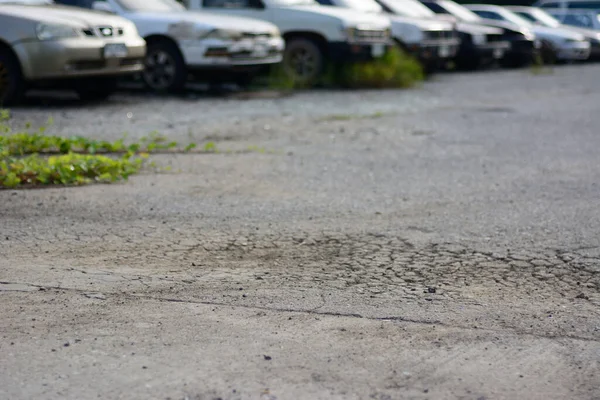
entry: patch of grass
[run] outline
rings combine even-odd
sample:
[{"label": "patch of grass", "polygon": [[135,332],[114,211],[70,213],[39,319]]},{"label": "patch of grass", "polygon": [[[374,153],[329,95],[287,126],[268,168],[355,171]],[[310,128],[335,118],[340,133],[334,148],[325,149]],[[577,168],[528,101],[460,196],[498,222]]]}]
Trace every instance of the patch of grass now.
[{"label": "patch of grass", "polygon": [[[336,88],[403,88],[410,87],[423,80],[425,76],[423,69],[418,61],[405,53],[400,48],[394,47],[387,51],[384,56],[370,61],[353,63],[331,63],[327,64],[320,80],[315,83],[315,87]],[[271,68],[269,75],[256,83],[261,83],[271,89],[280,90],[307,89],[306,85],[301,85],[290,76],[281,65]]]},{"label": "patch of grass", "polygon": [[[70,137],[50,136],[44,135],[45,127],[40,128],[37,133],[21,132],[14,132],[6,122],[10,116],[8,110],[0,110],[0,188],[13,188],[23,186],[50,185],[79,185],[93,183],[109,183],[124,180],[141,169],[150,152],[162,150],[174,150],[177,146],[177,142],[169,142],[167,138],[155,132],[137,142],[126,144],[124,138],[113,142],[95,140],[77,136]],[[191,143],[183,151],[190,151],[197,146]],[[217,151],[214,142],[209,150],[205,146],[205,151]]]},{"label": "patch of grass", "polygon": [[94,182],[101,183],[109,183],[121,180],[125,180],[141,168],[143,159],[130,157],[114,158],[102,155],[95,155],[70,153],[64,155],[45,157],[34,154],[19,158],[5,156],[0,158],[0,187],[12,188],[25,185],[80,185]]},{"label": "patch of grass", "polygon": [[384,56],[373,61],[349,64],[337,65],[332,65],[326,78],[330,82],[335,86],[340,86],[346,88],[405,88],[413,86],[424,79],[425,75],[422,67],[419,62],[402,51],[401,49],[394,47],[386,52]]}]

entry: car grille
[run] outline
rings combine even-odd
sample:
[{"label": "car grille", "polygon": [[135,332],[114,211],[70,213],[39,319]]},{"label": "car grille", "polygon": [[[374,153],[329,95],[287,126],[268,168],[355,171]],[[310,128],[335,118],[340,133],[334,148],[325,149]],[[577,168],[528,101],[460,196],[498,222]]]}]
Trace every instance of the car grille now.
[{"label": "car grille", "polygon": [[487,42],[498,42],[503,41],[503,39],[502,35],[498,34],[487,34],[486,36]]},{"label": "car grille", "polygon": [[124,29],[120,27],[102,26],[91,28],[87,28],[82,31],[85,36],[90,37],[103,37],[107,38],[114,37],[119,37],[124,35]]},{"label": "car grille", "polygon": [[355,31],[354,32],[354,40],[362,42],[383,42],[389,40],[387,31],[377,30],[366,30],[360,29]]},{"label": "car grille", "polygon": [[430,40],[435,39],[452,39],[457,38],[457,36],[455,32],[450,30],[439,30],[437,31],[429,31],[425,32],[426,38]]},{"label": "car grille", "polygon": [[259,33],[247,32],[243,32],[242,34],[242,38],[247,39],[267,39],[271,37],[272,35],[269,33]]}]

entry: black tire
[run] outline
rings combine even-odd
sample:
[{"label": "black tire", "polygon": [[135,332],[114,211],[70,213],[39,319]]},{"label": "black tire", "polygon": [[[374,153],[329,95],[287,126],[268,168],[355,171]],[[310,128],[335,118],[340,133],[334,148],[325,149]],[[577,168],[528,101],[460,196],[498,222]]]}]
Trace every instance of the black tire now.
[{"label": "black tire", "polygon": [[310,39],[304,38],[294,38],[287,41],[283,59],[283,66],[288,76],[297,84],[301,86],[309,86],[315,84],[320,77],[323,71],[325,62],[325,57],[319,45]]},{"label": "black tire", "polygon": [[75,90],[81,100],[86,102],[91,101],[100,101],[105,100],[115,92],[117,88],[117,78],[98,78],[98,79],[82,82]]},{"label": "black tire", "polygon": [[0,107],[4,107],[11,106],[18,103],[21,99],[24,93],[24,82],[19,62],[9,50],[0,48]]},{"label": "black tire", "polygon": [[150,90],[157,92],[177,92],[183,90],[187,80],[187,76],[188,72],[183,57],[176,45],[166,40],[154,40],[147,44],[147,53],[145,59],[145,69],[142,73],[142,79],[146,87]]},{"label": "black tire", "polygon": [[544,65],[553,65],[557,63],[557,52],[553,45],[549,42],[544,40],[542,42],[541,51],[540,49],[541,60]]}]

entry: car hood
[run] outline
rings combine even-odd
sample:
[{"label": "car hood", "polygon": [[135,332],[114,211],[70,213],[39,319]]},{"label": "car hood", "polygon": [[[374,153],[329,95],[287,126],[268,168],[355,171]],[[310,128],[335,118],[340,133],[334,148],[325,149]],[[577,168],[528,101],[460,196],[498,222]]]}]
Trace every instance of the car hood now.
[{"label": "car hood", "polygon": [[9,4],[0,3],[0,14],[7,15],[17,18],[42,23],[61,24],[81,28],[106,25],[119,26],[130,23],[121,17],[79,8],[52,4],[43,5]]},{"label": "car hood", "polygon": [[184,23],[198,25],[210,29],[221,29],[260,33],[277,31],[277,27],[271,23],[265,21],[242,17],[232,16],[200,11],[176,11],[174,12],[137,12],[125,14],[125,17],[132,20],[136,23],[142,21],[149,23],[173,24]]},{"label": "car hood", "polygon": [[461,32],[472,34],[503,34],[503,30],[499,28],[494,27],[481,24],[478,24],[469,22],[459,21],[456,25],[456,29]]},{"label": "car hood", "polygon": [[578,40],[584,40],[585,38],[584,36],[576,32],[561,28],[556,28],[537,26],[533,26],[532,30],[535,34],[541,38],[567,39]]},{"label": "car hood", "polygon": [[596,41],[600,41],[600,31],[572,26],[563,25],[561,28],[562,29],[580,34],[586,37],[587,39]]},{"label": "car hood", "polygon": [[453,30],[454,24],[450,22],[442,20],[421,18],[407,17],[395,15],[388,15],[393,25],[394,24],[409,24],[417,26],[420,30],[425,31]]},{"label": "car hood", "polygon": [[482,18],[482,23],[488,26],[499,28],[508,31],[523,33],[523,34],[528,33],[533,33],[532,29],[526,28],[510,23],[502,21],[488,19]]},{"label": "car hood", "polygon": [[364,27],[364,29],[380,29],[382,30],[390,28],[390,20],[386,16],[370,13],[365,13],[347,8],[316,5],[298,5],[285,7],[285,9],[292,10],[296,13],[314,14],[323,15],[338,19],[346,26],[359,27]]}]

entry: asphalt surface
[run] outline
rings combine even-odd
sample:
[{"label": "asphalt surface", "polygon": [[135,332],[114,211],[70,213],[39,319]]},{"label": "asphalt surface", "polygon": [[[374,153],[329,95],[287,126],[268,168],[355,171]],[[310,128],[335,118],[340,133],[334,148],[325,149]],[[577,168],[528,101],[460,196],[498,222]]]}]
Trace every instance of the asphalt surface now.
[{"label": "asphalt surface", "polygon": [[12,125],[39,124],[53,117],[48,133],[77,134],[99,138],[140,137],[155,131],[183,144],[215,142],[218,154],[155,155],[157,163],[174,167],[167,173],[145,172],[122,184],[60,189],[0,191],[0,291],[3,313],[0,335],[0,397],[11,399],[379,399],[423,398],[508,399],[600,399],[600,161],[599,65],[557,67],[545,75],[526,70],[441,75],[417,89],[401,91],[321,91],[248,99],[243,96],[216,97],[193,91],[183,98],[150,97],[134,92],[117,95],[108,104],[83,106],[70,99],[34,99],[13,113]]}]

